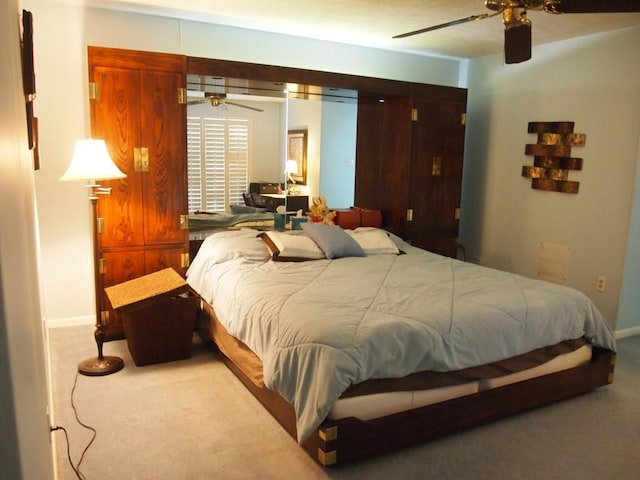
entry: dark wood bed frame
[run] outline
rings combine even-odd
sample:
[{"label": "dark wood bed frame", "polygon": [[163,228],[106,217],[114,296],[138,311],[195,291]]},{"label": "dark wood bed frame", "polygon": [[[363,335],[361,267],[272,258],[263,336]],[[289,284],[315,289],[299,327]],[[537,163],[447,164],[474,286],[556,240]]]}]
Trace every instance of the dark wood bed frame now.
[{"label": "dark wood bed frame", "polygon": [[[323,466],[331,466],[368,458],[424,442],[579,395],[612,382],[616,356],[614,352],[594,346],[591,362],[585,365],[501,387],[423,407],[366,421],[351,417],[338,420],[325,420],[302,446],[311,457]],[[230,359],[220,352],[226,365],[295,440],[296,426],[294,408],[275,391],[259,387]],[[220,326],[212,307],[203,301],[203,306],[198,323],[198,332],[205,341],[212,342],[211,322]]]}]

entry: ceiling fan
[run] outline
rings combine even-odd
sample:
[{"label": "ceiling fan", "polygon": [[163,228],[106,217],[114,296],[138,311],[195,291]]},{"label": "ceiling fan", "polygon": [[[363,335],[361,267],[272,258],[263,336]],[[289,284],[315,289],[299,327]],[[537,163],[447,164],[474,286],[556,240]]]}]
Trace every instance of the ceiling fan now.
[{"label": "ceiling fan", "polygon": [[201,104],[209,102],[213,107],[223,106],[226,105],[230,105],[247,109],[259,112],[263,112],[264,110],[254,107],[242,104],[227,100],[227,95],[225,94],[213,93],[205,92],[205,97],[197,100],[189,101],[186,103],[189,105]]},{"label": "ceiling fan", "polygon": [[504,43],[505,63],[510,64],[522,62],[531,59],[531,22],[527,17],[527,10],[536,10],[554,14],[573,13],[617,13],[640,12],[640,0],[485,0],[485,6],[494,12],[471,16],[394,36],[393,38],[402,38],[457,25],[489,18],[502,14],[505,34]]}]

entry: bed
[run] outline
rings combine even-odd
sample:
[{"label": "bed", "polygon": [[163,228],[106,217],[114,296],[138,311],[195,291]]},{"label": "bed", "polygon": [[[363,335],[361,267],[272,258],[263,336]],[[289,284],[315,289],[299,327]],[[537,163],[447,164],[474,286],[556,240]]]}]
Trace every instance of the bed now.
[{"label": "bed", "polygon": [[434,438],[586,392],[613,381],[615,341],[609,325],[586,296],[570,288],[506,273],[426,252],[381,229],[368,227],[349,230],[317,224],[303,224],[302,232],[258,232],[248,229],[217,233],[206,238],[188,270],[187,282],[202,299],[201,331],[218,346],[227,365],[294,438],[317,461],[326,466],[365,458]]}]

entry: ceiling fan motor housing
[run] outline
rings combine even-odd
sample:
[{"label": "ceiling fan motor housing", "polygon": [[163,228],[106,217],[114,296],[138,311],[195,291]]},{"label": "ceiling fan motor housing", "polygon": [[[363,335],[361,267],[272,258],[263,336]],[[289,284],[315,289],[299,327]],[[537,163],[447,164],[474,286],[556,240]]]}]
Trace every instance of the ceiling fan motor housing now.
[{"label": "ceiling fan motor housing", "polygon": [[515,8],[537,10],[541,10],[547,6],[547,4],[554,4],[558,3],[558,0],[491,0],[485,0],[485,6],[489,9],[495,11],[502,11]]}]

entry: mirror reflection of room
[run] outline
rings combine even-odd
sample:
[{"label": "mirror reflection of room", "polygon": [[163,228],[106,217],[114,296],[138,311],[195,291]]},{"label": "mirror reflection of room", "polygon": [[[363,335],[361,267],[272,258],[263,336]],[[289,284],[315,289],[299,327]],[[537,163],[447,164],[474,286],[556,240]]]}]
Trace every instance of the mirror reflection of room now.
[{"label": "mirror reflection of room", "polygon": [[213,213],[229,222],[236,220],[229,217],[239,214],[273,214],[277,210],[306,215],[309,210],[310,198],[324,194],[332,208],[347,208],[353,205],[354,199],[357,92],[287,84],[233,79],[210,76],[188,75],[187,82],[188,97],[187,106],[188,200],[191,227],[196,226],[205,214],[209,221]]}]

